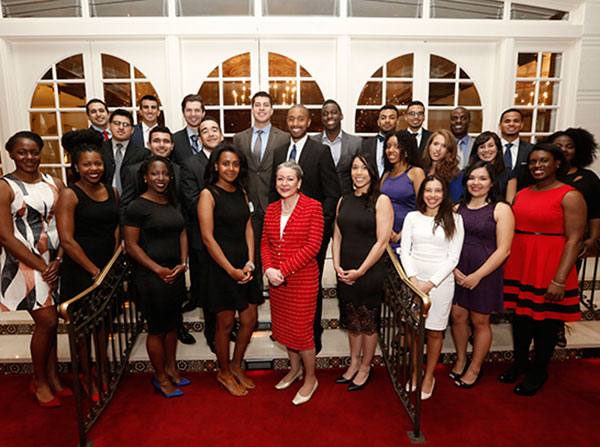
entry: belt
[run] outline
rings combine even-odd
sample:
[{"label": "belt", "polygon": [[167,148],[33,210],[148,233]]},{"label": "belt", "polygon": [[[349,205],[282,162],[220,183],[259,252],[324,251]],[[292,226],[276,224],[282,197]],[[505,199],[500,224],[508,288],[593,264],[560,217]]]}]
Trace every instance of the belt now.
[{"label": "belt", "polygon": [[563,233],[554,233],[534,232],[524,231],[516,229],[515,228],[515,233],[518,234],[538,235],[545,236],[558,236],[563,237],[566,235]]}]

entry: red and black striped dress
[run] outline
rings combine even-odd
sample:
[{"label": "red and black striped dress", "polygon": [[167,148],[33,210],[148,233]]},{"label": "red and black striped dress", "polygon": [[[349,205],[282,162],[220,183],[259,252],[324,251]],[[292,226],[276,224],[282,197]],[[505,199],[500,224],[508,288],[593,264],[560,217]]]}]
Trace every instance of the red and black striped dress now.
[{"label": "red and black striped dress", "polygon": [[270,304],[273,336],[278,342],[291,349],[298,350],[308,350],[314,348],[313,324],[316,308],[317,295],[319,291],[319,271],[316,258],[322,243],[324,221],[321,203],[301,194],[297,204],[289,218],[281,237],[280,235],[281,213],[281,199],[269,205],[265,214],[261,247],[261,256],[264,270],[271,268],[280,269],[285,279],[285,283],[277,287],[269,286]]},{"label": "red and black striped dress", "polygon": [[565,295],[562,301],[552,302],[545,299],[546,290],[555,274],[566,242],[564,231],[564,217],[561,203],[565,193],[576,189],[566,184],[557,188],[544,191],[532,191],[531,187],[523,189],[517,196],[513,208],[515,219],[515,232],[510,255],[504,268],[504,303],[506,309],[515,309],[516,314],[529,316],[536,320],[554,319],[565,321],[576,321],[580,319],[578,279],[575,265],[570,272],[565,283]]}]

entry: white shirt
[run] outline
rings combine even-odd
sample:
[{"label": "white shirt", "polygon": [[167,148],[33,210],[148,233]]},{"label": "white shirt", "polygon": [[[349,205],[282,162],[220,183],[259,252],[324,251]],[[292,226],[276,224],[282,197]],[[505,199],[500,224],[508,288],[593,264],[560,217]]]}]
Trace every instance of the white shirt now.
[{"label": "white shirt", "polygon": [[149,134],[152,129],[158,125],[157,123],[153,126],[151,127],[147,126],[142,120],[142,128],[143,134],[144,146],[145,148],[149,148]]},{"label": "white shirt", "polygon": [[342,132],[341,129],[339,133],[333,142],[328,139],[326,132],[323,132],[322,137],[322,143],[330,147],[332,156],[335,164],[337,166],[339,162],[341,156],[342,146]]},{"label": "white shirt", "polygon": [[298,162],[300,158],[302,150],[308,138],[308,134],[307,134],[299,140],[300,141],[295,142],[292,140],[290,140],[290,145],[289,145],[286,157],[286,161],[289,160],[292,149],[295,144],[296,148],[296,155],[295,160]]},{"label": "white shirt", "polygon": [[[519,145],[520,139],[518,138],[512,142],[512,145],[510,149],[511,153],[511,158],[512,164],[511,169],[515,169],[519,149]],[[501,138],[502,150],[503,156],[505,152],[507,144],[511,144],[508,141],[503,138]]]},{"label": "white shirt", "polygon": [[285,215],[282,212],[280,220],[280,239],[284,238],[283,237],[283,233],[289,219],[292,213]]},{"label": "white shirt", "polygon": [[380,141],[379,135],[382,135],[380,134],[374,138],[377,138],[376,157],[376,161],[378,169],[378,172],[380,177],[383,175],[385,167],[384,162],[384,141],[386,140]]}]

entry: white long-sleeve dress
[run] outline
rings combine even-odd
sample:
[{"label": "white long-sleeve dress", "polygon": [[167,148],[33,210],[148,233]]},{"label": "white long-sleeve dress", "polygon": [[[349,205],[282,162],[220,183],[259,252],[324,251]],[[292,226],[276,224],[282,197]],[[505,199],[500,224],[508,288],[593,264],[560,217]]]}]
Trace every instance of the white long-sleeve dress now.
[{"label": "white long-sleeve dress", "polygon": [[433,232],[434,222],[434,217],[426,216],[417,210],[407,214],[403,224],[400,251],[400,257],[404,270],[408,277],[416,276],[421,281],[430,281],[436,286],[430,291],[431,307],[425,322],[426,329],[442,331],[446,329],[452,304],[455,285],[453,271],[458,263],[464,240],[464,230],[462,217],[455,213],[453,215],[456,227],[454,234],[450,240],[446,239],[443,228],[439,225]]}]

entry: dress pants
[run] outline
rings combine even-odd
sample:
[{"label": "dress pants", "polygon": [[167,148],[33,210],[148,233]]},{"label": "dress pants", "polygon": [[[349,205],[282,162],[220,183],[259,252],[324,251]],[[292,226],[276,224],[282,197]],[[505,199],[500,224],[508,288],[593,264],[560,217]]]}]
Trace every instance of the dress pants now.
[{"label": "dress pants", "polygon": [[204,249],[200,250],[191,248],[189,256],[190,262],[190,272],[191,286],[190,290],[191,298],[195,304],[203,309],[205,326],[204,329],[204,335],[209,346],[213,346],[214,342],[216,327],[216,314],[207,311],[204,305],[203,294],[202,292],[206,285],[205,271],[208,260],[208,252]]},{"label": "dress pants", "polygon": [[323,293],[322,280],[327,249],[331,238],[331,234],[326,234],[324,236],[321,248],[316,258],[319,270],[319,291],[317,297],[317,302],[314,322],[313,326],[314,332],[315,349],[317,354],[322,350],[322,338],[323,328],[321,325],[323,302]]}]

